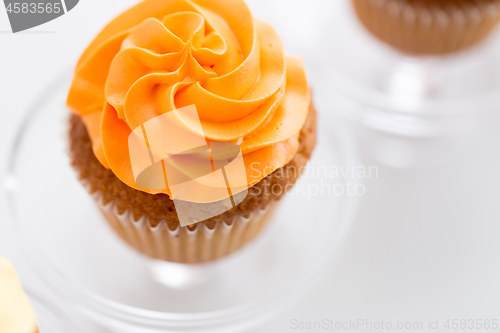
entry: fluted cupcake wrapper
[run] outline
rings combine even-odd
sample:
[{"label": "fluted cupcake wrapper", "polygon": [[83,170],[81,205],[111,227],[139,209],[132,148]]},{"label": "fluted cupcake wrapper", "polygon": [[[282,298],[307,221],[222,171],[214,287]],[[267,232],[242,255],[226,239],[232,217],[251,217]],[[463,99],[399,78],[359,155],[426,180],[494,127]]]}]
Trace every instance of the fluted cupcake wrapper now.
[{"label": "fluted cupcake wrapper", "polygon": [[458,51],[469,47],[483,40],[495,27],[498,23],[500,18],[500,0],[488,0],[463,1],[459,4],[455,3],[428,4],[428,2],[418,1],[392,0],[352,0],[359,19],[364,26],[373,34],[381,40],[406,53],[419,55],[432,54],[439,55]]},{"label": "fluted cupcake wrapper", "polygon": [[213,228],[209,228],[205,223],[199,223],[189,227],[182,227],[178,225],[175,230],[171,230],[165,220],[159,222],[156,226],[152,228],[149,218],[143,216],[138,219],[134,218],[134,214],[128,210],[121,212],[113,201],[104,203],[102,193],[95,192],[91,194],[108,223],[125,242],[143,254],[151,258],[179,263],[195,264],[213,261],[228,255],[238,250],[251,240],[256,237],[269,220],[278,202],[274,201],[264,209],[258,209],[252,212],[247,216],[235,216],[229,221],[218,221]]}]

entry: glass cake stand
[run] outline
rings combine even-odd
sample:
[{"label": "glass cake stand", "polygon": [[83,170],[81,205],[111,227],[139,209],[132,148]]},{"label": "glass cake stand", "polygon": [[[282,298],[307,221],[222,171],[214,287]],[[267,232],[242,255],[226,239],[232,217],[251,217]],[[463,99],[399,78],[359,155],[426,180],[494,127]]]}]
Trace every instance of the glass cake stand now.
[{"label": "glass cake stand", "polygon": [[341,121],[330,120],[330,115],[320,113],[318,146],[306,172],[290,194],[284,198],[273,220],[267,228],[256,240],[235,254],[211,264],[194,266],[169,264],[150,260],[128,247],[110,230],[90,197],[76,178],[67,154],[67,120],[69,113],[64,104],[71,77],[69,71],[59,77],[34,104],[19,132],[10,157],[6,186],[14,221],[20,236],[22,249],[31,267],[57,300],[77,310],[91,321],[112,332],[233,332],[248,329],[272,317],[304,296],[320,283],[332,267],[340,246],[348,231],[360,197],[364,192],[363,179],[358,179],[353,169],[359,167],[355,148]]},{"label": "glass cake stand", "polygon": [[306,18],[314,17],[314,23],[301,25],[289,34],[296,37],[295,43],[301,45],[302,54],[307,54],[309,73],[323,84],[317,86],[316,93],[330,97],[327,108],[353,123],[354,135],[359,144],[361,155],[384,165],[400,168],[433,167],[452,162],[466,154],[500,126],[500,29],[493,33],[486,41],[471,49],[447,56],[437,57],[430,56],[414,57],[403,54],[376,39],[359,23],[349,0],[317,0],[301,14]]}]

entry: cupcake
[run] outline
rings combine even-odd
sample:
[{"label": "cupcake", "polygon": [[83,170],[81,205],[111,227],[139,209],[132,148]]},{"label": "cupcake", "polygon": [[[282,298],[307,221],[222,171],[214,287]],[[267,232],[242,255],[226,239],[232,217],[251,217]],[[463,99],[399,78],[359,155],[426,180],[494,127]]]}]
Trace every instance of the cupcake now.
[{"label": "cupcake", "polygon": [[7,259],[0,257],[0,332],[5,333],[38,333],[36,322],[36,317],[33,309],[29,301],[22,288],[15,270],[11,263]]},{"label": "cupcake", "polygon": [[257,236],[268,222],[278,202],[294,185],[311,156],[316,143],[316,113],[311,101],[311,95],[302,59],[285,54],[281,38],[271,26],[255,18],[243,0],[146,0],[123,13],[107,25],[84,52],[77,65],[67,102],[72,112],[69,122],[69,148],[72,164],[80,180],[97,204],[107,222],[125,242],[148,257],[178,263],[202,263],[215,260],[235,252]]},{"label": "cupcake", "polygon": [[497,24],[500,18],[500,0],[352,0],[355,10],[360,21],[368,30],[380,40],[405,53],[416,55],[440,55],[455,52],[472,46],[482,41],[490,34]]}]

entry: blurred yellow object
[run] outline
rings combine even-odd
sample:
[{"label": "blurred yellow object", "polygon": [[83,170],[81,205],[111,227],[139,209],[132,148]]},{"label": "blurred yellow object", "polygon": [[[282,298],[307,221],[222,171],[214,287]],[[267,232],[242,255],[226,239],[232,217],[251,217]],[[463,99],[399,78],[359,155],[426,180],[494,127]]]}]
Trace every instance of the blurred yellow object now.
[{"label": "blurred yellow object", "polygon": [[18,279],[17,273],[12,265],[7,259],[0,257],[0,333],[33,333],[38,332],[35,313]]}]

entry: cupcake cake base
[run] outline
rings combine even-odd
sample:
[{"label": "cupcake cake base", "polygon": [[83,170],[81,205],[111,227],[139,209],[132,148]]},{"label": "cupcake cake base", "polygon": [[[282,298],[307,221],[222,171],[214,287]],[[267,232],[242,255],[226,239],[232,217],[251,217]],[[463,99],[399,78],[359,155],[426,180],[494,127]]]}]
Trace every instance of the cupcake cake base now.
[{"label": "cupcake cake base", "polygon": [[[212,261],[233,253],[253,239],[268,222],[277,203],[291,186],[296,182],[310,157],[316,144],[316,111],[311,104],[306,122],[301,130],[299,139],[300,145],[298,151],[290,163],[271,174],[249,189],[248,195],[239,205],[224,213],[200,223],[186,227],[181,227],[178,221],[173,201],[165,194],[152,195],[130,188],[122,182],[109,170],[102,166],[93,153],[91,142],[84,124],[80,118],[74,115],[70,116],[70,154],[73,166],[82,182],[94,199],[109,224],[125,242],[140,252],[152,258],[173,262],[194,264]],[[278,186],[281,191],[273,191]]]},{"label": "cupcake cake base", "polygon": [[236,251],[242,247],[257,235],[270,219],[277,203],[272,203],[263,209],[252,212],[247,216],[234,216],[231,220],[216,222],[212,228],[203,223],[196,224],[191,227],[178,227],[172,231],[163,220],[153,228],[148,218],[142,217],[137,221],[128,210],[120,214],[115,204],[111,202],[105,205],[102,202],[102,196],[95,192],[94,197],[107,222],[125,242],[145,255],[151,258],[177,263],[194,264],[203,263],[216,260]]},{"label": "cupcake cake base", "polygon": [[500,22],[500,1],[496,0],[351,0],[359,20],[372,34],[380,40],[405,53],[416,55],[441,55],[459,51],[470,47],[484,40]]}]

